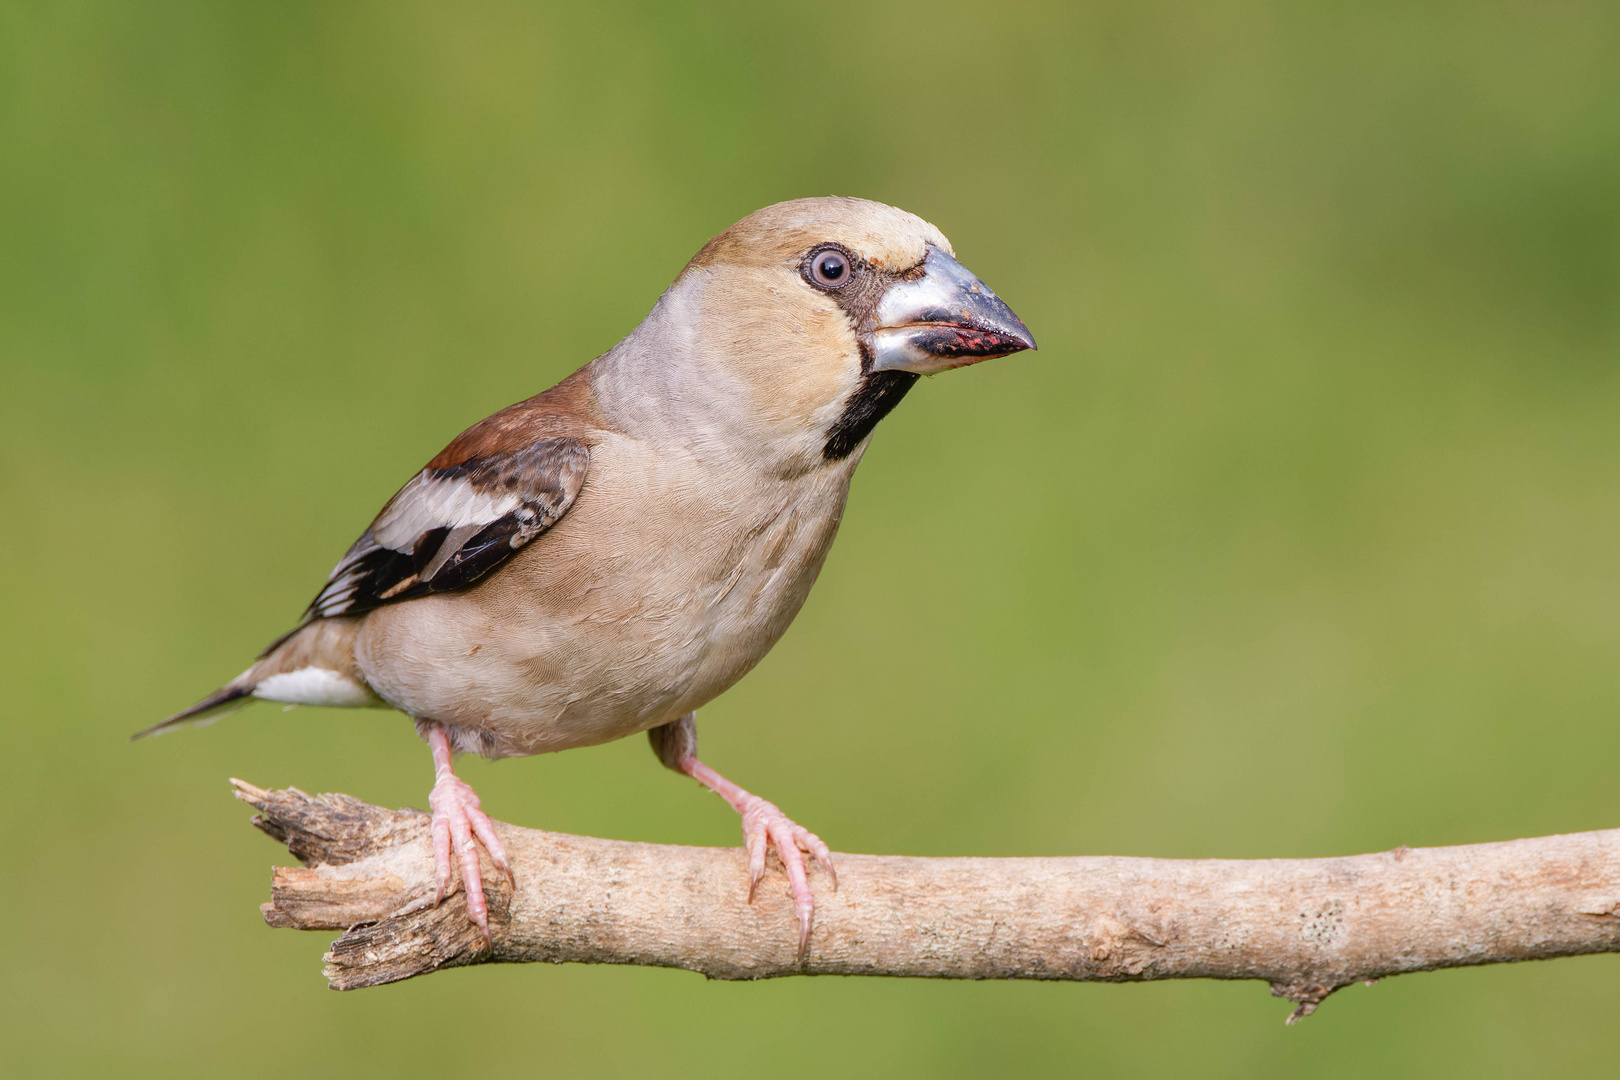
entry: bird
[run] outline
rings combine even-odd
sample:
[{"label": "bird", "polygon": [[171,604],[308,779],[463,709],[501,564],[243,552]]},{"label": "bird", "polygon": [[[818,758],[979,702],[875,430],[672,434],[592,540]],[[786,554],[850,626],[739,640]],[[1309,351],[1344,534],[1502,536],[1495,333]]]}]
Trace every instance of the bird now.
[{"label": "bird", "polygon": [[716,772],[697,757],[696,712],[741,679],[781,638],[817,579],[841,521],[853,474],[880,423],[922,377],[1037,347],[1027,326],[961,262],[937,227],[899,208],[854,197],[817,197],[774,203],[745,217],[704,244],[628,336],[551,388],[479,421],[457,436],[391,498],[337,564],[296,627],[276,639],[247,670],[205,698],[132,738],[211,721],[256,699],[295,705],[393,708],[410,717],[432,754],[431,831],[439,905],[460,877],[468,915],[489,945],[488,903],[480,875],[478,845],[510,880],[512,863],[476,793],[453,769],[458,752],[499,760],[593,745],[645,732],[661,762],[720,795],[741,816],[751,902],[774,848],[788,879],[802,956],[809,946],[815,903],[807,866],[819,863],[837,886],[829,845],[774,805]]}]

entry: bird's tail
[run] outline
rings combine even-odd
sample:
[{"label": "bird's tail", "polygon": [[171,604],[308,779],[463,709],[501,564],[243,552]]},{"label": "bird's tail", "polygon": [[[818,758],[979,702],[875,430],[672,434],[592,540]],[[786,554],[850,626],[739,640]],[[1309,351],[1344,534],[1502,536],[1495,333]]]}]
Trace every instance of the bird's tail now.
[{"label": "bird's tail", "polygon": [[203,726],[232,713],[246,704],[252,697],[254,685],[249,676],[253,673],[251,668],[236,679],[222,687],[195,704],[146,729],[131,735],[131,741],[166,733],[179,727],[188,725]]},{"label": "bird's tail", "polygon": [[285,703],[355,707],[382,705],[358,672],[352,650],[360,618],[332,617],[308,622],[271,644],[251,668],[195,704],[132,736],[132,740],[165,733],[183,725],[206,725],[233,712],[255,698]]}]

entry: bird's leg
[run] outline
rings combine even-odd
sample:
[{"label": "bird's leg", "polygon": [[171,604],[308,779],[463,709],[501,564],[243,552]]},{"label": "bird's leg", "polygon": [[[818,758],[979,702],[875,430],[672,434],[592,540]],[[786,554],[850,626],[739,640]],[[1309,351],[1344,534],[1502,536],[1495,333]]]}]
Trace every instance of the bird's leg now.
[{"label": "bird's leg", "polygon": [[447,727],[437,722],[419,721],[418,726],[431,748],[435,766],[435,781],[430,797],[432,813],[432,834],[437,880],[435,906],[442,902],[452,883],[452,849],[458,862],[469,915],[482,932],[487,946],[492,942],[488,922],[488,907],[483,888],[475,836],[483,844],[495,866],[514,881],[509,859],[490,818],[481,810],[480,800],[471,786],[453,773],[451,740]]},{"label": "bird's leg", "polygon": [[749,899],[750,903],[765,873],[767,849],[774,844],[786,871],[799,927],[799,954],[806,954],[815,905],[808,882],[804,855],[811,855],[828,871],[836,891],[837,879],[829,848],[818,836],[789,819],[777,806],[731,782],[696,757],[695,713],[690,713],[678,720],[650,730],[649,737],[661,761],[668,767],[689,776],[725,799],[740,815],[749,863]]}]

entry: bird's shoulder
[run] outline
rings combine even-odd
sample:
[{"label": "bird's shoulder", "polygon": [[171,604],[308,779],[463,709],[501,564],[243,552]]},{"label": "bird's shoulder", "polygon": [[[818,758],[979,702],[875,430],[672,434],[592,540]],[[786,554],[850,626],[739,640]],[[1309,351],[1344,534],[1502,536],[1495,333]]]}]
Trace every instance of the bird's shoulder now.
[{"label": "bird's shoulder", "polygon": [[521,452],[537,441],[550,438],[569,438],[590,447],[611,427],[592,390],[588,366],[580,369],[550,389],[500,410],[468,428],[456,437],[427,464],[427,470],[442,470],[463,466],[470,462],[496,460],[503,456]]}]

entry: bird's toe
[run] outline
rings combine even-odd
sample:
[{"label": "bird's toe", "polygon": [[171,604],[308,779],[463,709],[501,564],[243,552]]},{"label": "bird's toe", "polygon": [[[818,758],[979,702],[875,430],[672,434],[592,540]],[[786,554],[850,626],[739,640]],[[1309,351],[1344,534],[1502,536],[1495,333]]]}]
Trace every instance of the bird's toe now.
[{"label": "bird's toe", "polygon": [[452,774],[437,780],[430,796],[437,885],[436,904],[451,890],[455,871],[459,870],[469,918],[477,925],[488,946],[492,940],[488,922],[488,902],[483,886],[478,847],[481,840],[494,864],[511,879],[510,861],[489,817],[482,811],[478,797],[469,785]]},{"label": "bird's toe", "polygon": [[813,891],[810,886],[805,856],[811,856],[827,870],[836,888],[836,877],[829,847],[813,833],[794,822],[773,804],[757,796],[748,796],[750,801],[743,813],[743,830],[749,861],[749,903],[753,900],[759,884],[765,876],[768,849],[775,847],[787,877],[798,929],[799,954],[801,958],[807,954],[815,907]]}]

